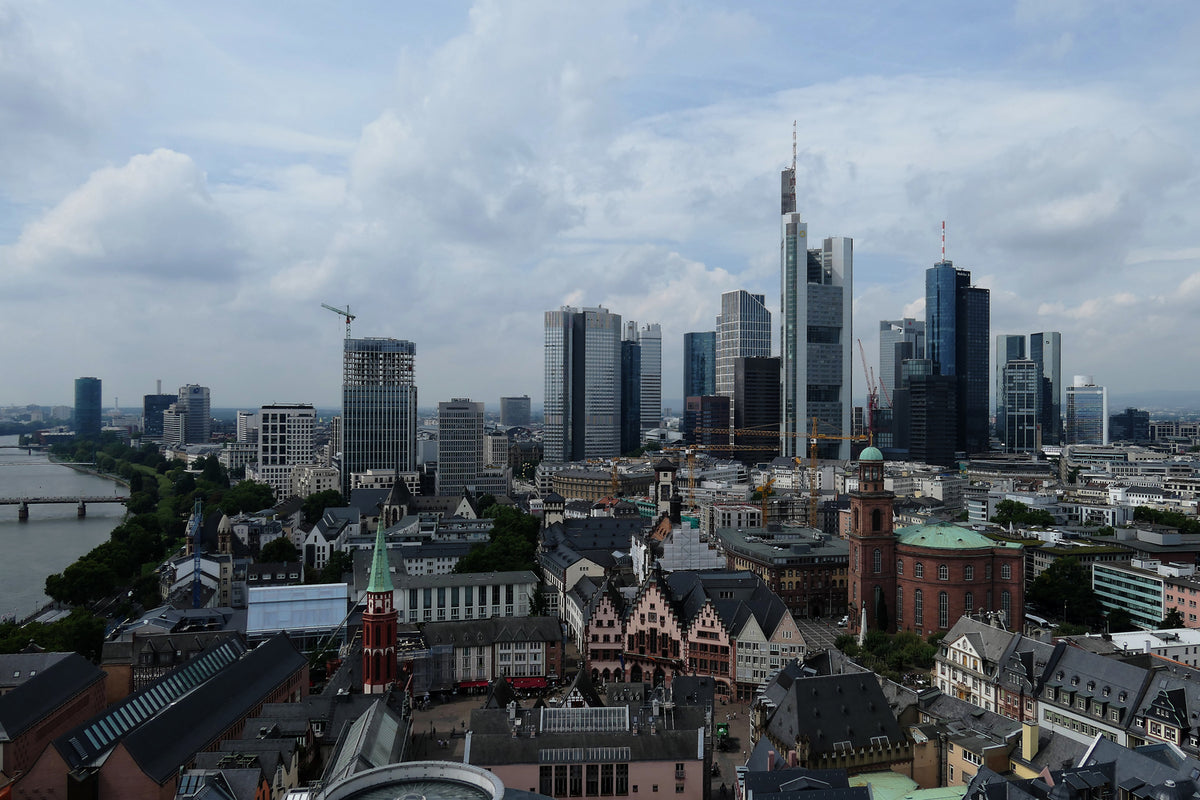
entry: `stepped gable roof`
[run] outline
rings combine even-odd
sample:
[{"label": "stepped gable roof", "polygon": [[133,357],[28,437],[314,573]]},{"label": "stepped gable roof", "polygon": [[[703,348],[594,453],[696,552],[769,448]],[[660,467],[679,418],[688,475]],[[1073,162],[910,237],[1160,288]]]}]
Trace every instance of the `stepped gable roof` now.
[{"label": "stepped gable roof", "polygon": [[769,715],[766,725],[776,739],[792,744],[806,737],[814,754],[835,753],[834,745],[846,742],[855,750],[871,746],[873,738],[884,737],[892,743],[902,743],[905,737],[876,679],[870,674],[844,674],[812,677],[795,680],[778,707]]},{"label": "stepped gable roof", "polygon": [[27,670],[32,669],[37,673],[0,697],[0,743],[13,740],[41,720],[95,683],[103,679],[104,673],[89,661],[76,653],[60,654],[45,653],[37,655],[62,656],[53,660],[42,659],[38,661],[49,661],[49,665],[41,669],[26,666]]},{"label": "stepped gable roof", "polygon": [[711,602],[729,633],[736,636],[752,616],[766,635],[770,636],[788,611],[785,603],[753,572],[716,569],[696,571],[677,571],[670,574],[668,581],[680,605],[683,621],[687,624],[695,618],[706,601]]},{"label": "stepped gable roof", "polygon": [[900,544],[934,549],[961,550],[1001,548],[1021,549],[1021,544],[993,540],[975,531],[948,522],[938,521],[925,524],[914,525],[899,529],[896,533]]}]

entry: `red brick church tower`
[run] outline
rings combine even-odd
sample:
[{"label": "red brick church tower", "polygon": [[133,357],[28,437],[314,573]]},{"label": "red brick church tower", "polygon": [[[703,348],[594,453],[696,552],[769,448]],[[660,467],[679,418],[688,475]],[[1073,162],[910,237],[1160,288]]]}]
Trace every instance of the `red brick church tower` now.
[{"label": "red brick church tower", "polygon": [[393,585],[391,581],[382,518],[378,526],[366,598],[367,605],[362,617],[363,662],[362,666],[364,694],[380,694],[397,679],[397,614],[393,600]]},{"label": "red brick church tower", "polygon": [[863,611],[865,607],[867,631],[880,630],[891,633],[896,631],[895,603],[896,599],[896,541],[893,528],[893,507],[894,493],[884,489],[884,461],[881,451],[874,447],[868,447],[860,454],[858,489],[850,493],[851,519],[849,539],[849,630],[858,634],[863,624]]}]

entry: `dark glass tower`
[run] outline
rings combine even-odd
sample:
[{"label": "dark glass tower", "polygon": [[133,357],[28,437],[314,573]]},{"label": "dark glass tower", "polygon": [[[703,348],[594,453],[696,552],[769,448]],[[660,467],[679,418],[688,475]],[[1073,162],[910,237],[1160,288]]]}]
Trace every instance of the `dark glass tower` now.
[{"label": "dark glass tower", "polygon": [[620,344],[621,372],[620,386],[621,400],[620,438],[620,453],[626,453],[636,450],[641,444],[641,408],[640,404],[641,386],[641,344],[635,338],[622,340]]},{"label": "dark glass tower", "polygon": [[954,377],[956,386],[956,449],[969,453],[984,452],[988,449],[989,390],[990,290],[970,285],[971,275],[968,270],[955,268],[952,262],[945,260],[937,263],[926,271],[926,327],[927,357],[932,361],[935,374]]},{"label": "dark glass tower", "polygon": [[[735,430],[777,431],[781,420],[780,357],[739,357],[734,360],[735,388],[733,408]],[[779,454],[779,441],[776,437],[745,434],[735,434],[734,445],[734,459],[750,465],[771,460]]]},{"label": "dark glass tower", "polygon": [[144,395],[143,402],[143,432],[146,437],[156,439],[163,438],[163,413],[172,404],[178,401],[178,395],[158,394]]},{"label": "dark glass tower", "polygon": [[386,338],[362,338],[344,340],[341,462],[342,494],[349,498],[352,474],[372,469],[404,472],[416,469],[417,388],[414,382],[415,345],[411,341]]},{"label": "dark glass tower", "polygon": [[1041,427],[1043,444],[1061,444],[1062,417],[1061,332],[1041,332],[1030,334],[1029,358],[1036,364],[1039,389],[1038,423]]},{"label": "dark glass tower", "polygon": [[716,331],[685,333],[684,338],[684,397],[716,395]]},{"label": "dark glass tower", "polygon": [[75,432],[82,437],[93,438],[98,436],[101,430],[102,398],[101,379],[93,377],[80,377],[75,380],[75,403],[74,407],[75,415]]}]

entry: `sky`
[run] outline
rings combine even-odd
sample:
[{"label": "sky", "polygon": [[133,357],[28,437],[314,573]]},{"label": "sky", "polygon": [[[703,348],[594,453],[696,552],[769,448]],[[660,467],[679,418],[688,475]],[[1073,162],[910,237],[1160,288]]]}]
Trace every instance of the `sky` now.
[{"label": "sky", "polygon": [[779,172],[791,162],[793,122],[797,130],[798,206],[813,237],[854,237],[854,334],[878,370],[878,320],[924,315],[924,270],[941,257],[941,223],[946,221],[946,255],[991,291],[991,334],[1061,330],[1063,374],[1090,374],[1113,393],[1195,389],[1200,367],[1200,164],[1200,4],[1045,0],[963,4],[620,2],[332,3],[0,2],[0,404],[72,404],[74,377],[101,377],[105,406],[138,407],[143,395],[193,382],[211,387],[213,407],[252,407],[277,401],[340,405],[342,319],[320,304],[351,308],[354,334],[413,340],[420,402],[543,395],[543,312],[565,305],[603,306],[627,319],[663,325],[664,400],[682,397],[682,334],[713,329],[721,293],[739,288],[766,294],[779,333]]}]

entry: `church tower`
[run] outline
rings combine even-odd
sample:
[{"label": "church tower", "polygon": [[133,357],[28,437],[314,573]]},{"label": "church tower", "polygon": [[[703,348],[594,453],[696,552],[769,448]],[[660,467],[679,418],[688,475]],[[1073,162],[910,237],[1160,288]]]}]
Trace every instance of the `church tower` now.
[{"label": "church tower", "polygon": [[397,679],[397,612],[394,607],[393,596],[393,586],[390,576],[382,515],[377,530],[373,556],[366,593],[366,608],[362,617],[363,667],[363,694],[380,694]]},{"label": "church tower", "polygon": [[671,499],[675,492],[676,467],[669,459],[663,458],[655,466],[655,480],[654,493],[658,515],[671,514]]},{"label": "church tower", "polygon": [[860,454],[858,489],[850,493],[851,520],[849,536],[849,630],[858,635],[865,619],[866,631],[877,630],[895,633],[896,575],[896,543],[893,526],[893,507],[894,493],[884,489],[884,462],[881,450],[869,446]]}]

